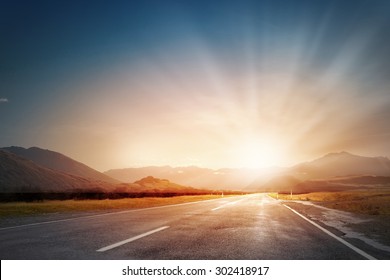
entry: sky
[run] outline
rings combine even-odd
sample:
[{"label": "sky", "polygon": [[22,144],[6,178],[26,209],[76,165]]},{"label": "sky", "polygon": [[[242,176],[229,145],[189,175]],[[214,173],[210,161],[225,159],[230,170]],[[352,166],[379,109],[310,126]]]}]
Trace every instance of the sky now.
[{"label": "sky", "polygon": [[116,168],[156,165],[186,166],[193,165],[213,168],[287,166],[319,157],[330,152],[346,151],[365,156],[390,156],[390,0],[298,1],[244,1],[167,0],[163,1],[27,1],[0,1],[0,146],[35,146],[60,152],[101,171]]}]

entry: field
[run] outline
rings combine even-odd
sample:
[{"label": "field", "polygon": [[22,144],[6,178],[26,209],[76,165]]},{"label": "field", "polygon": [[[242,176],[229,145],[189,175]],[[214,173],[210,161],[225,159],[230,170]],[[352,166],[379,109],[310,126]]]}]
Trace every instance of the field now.
[{"label": "field", "polygon": [[330,192],[316,192],[304,194],[299,194],[290,196],[290,194],[278,194],[274,193],[270,194],[271,197],[286,200],[291,200],[312,201],[322,206],[335,209],[356,213],[372,215],[390,215],[390,190],[386,189],[378,189],[376,190],[358,190],[352,191]]},{"label": "field", "polygon": [[182,203],[221,198],[221,195],[197,195],[195,196],[180,196],[164,198],[160,197],[129,198],[110,200],[111,199],[99,200],[51,200],[40,202],[18,202],[0,203],[0,217],[11,217],[35,215],[50,213],[77,212],[88,211],[111,210],[124,210],[136,208],[143,208]]}]

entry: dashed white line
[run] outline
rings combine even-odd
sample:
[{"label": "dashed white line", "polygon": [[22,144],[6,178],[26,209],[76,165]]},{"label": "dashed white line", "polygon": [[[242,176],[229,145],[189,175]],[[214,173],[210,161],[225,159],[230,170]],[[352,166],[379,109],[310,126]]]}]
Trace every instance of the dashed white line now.
[{"label": "dashed white line", "polygon": [[98,252],[104,252],[112,249],[123,245],[134,241],[150,235],[166,229],[170,227],[168,226],[164,226],[147,232],[133,237],[107,246],[96,250]]},{"label": "dashed white line", "polygon": [[233,205],[243,200],[247,199],[248,198],[245,198],[235,201],[227,203],[215,208],[214,208],[210,210],[215,211],[217,210],[225,207],[229,205]]},{"label": "dashed white line", "polygon": [[283,206],[284,206],[302,218],[321,230],[327,234],[343,244],[362,256],[370,260],[375,260],[377,259],[362,250],[358,248],[341,238],[332,233],[326,229],[322,227],[316,223],[304,216],[295,210],[286,205],[283,204]]},{"label": "dashed white line", "polygon": [[[227,204],[224,204],[224,205],[211,209],[213,211],[217,210],[226,206]],[[228,203],[229,204],[229,203]]]}]

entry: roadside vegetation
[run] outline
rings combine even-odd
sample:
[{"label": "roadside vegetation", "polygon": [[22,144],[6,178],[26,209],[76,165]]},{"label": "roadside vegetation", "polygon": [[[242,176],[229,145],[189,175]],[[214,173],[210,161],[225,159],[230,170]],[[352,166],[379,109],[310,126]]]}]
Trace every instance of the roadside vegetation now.
[{"label": "roadside vegetation", "polygon": [[312,201],[319,205],[330,208],[356,213],[372,215],[390,215],[390,189],[378,189],[376,190],[359,190],[335,192],[317,192],[302,194],[295,194],[297,195],[271,193],[270,196],[277,199],[284,200],[289,200]]},{"label": "roadside vegetation", "polygon": [[14,202],[0,203],[0,217],[11,217],[34,215],[53,213],[78,212],[108,210],[122,210],[153,207],[167,205],[191,202],[205,200],[221,198],[221,194],[217,195],[204,195],[186,196],[164,197],[153,197],[131,198],[114,199],[92,200],[50,200],[38,202]]}]

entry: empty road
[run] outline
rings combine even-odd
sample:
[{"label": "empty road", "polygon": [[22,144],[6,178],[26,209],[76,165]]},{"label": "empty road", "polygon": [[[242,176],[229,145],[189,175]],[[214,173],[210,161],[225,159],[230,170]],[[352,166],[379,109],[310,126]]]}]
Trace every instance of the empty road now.
[{"label": "empty road", "polygon": [[287,208],[282,203],[271,198],[264,194],[258,194],[217,199],[192,203],[126,211],[46,222],[6,228],[0,228],[0,259],[7,259],[137,259],[166,259],[170,260],[187,259],[343,259],[368,259],[364,255],[360,254]]}]

